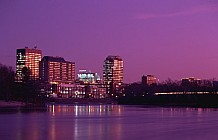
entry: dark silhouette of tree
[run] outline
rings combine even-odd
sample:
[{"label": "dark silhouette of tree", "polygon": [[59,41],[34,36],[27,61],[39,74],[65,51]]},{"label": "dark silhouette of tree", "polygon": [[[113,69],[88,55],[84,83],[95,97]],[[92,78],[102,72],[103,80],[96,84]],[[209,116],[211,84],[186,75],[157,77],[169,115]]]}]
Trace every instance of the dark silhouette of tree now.
[{"label": "dark silhouette of tree", "polygon": [[46,99],[45,98],[46,96],[40,93],[40,85],[39,81],[31,79],[31,70],[29,68],[25,67],[22,70],[22,82],[17,82],[15,87],[16,91],[15,92],[16,100],[22,101],[28,103],[40,104],[44,103]]},{"label": "dark silhouette of tree", "polygon": [[29,68],[25,67],[23,67],[22,70],[22,78],[24,83],[30,82],[31,78],[30,80],[31,70]]},{"label": "dark silhouette of tree", "polygon": [[2,64],[0,64],[0,100],[4,100],[9,101],[9,100],[20,101],[28,103],[39,104],[44,104],[46,100],[46,96],[44,94],[40,94],[39,88],[40,90],[40,85],[39,81],[38,81],[31,79],[30,74],[31,76],[31,72],[29,68],[25,67],[22,70],[22,75],[23,79],[22,82],[15,82],[15,73],[12,67],[7,66]]},{"label": "dark silhouette of tree", "polygon": [[12,68],[13,67],[9,67],[2,64],[0,64],[0,98],[8,101],[9,100],[11,99],[14,82],[14,79],[15,73]]}]

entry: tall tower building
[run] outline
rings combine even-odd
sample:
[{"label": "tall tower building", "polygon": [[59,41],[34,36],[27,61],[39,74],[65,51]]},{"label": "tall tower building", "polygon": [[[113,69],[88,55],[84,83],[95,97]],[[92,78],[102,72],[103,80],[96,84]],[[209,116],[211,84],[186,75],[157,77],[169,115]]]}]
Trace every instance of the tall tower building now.
[{"label": "tall tower building", "polygon": [[113,94],[115,91],[117,89],[122,85],[123,81],[123,61],[120,56],[109,56],[104,60],[103,71],[103,79],[104,83],[108,88],[108,93],[109,93]]},{"label": "tall tower building", "polygon": [[32,48],[25,47],[24,49],[17,49],[16,56],[16,81],[18,82],[22,82],[23,78],[22,74],[22,70],[25,66],[26,67],[30,70],[30,79],[33,80],[38,80],[39,78],[39,61],[41,61],[42,55],[42,51],[37,49],[36,47]]},{"label": "tall tower building", "polygon": [[60,57],[44,56],[40,62],[40,81],[52,84],[53,83],[58,84],[65,83],[69,84],[70,83],[74,83],[75,81],[75,63],[73,62],[69,62],[64,60],[64,58]]}]

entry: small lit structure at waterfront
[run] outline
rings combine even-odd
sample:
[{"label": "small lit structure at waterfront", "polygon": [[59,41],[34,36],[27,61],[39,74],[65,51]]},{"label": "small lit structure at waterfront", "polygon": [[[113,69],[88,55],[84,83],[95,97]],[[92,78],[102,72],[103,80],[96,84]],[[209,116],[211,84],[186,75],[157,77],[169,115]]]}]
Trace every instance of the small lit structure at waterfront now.
[{"label": "small lit structure at waterfront", "polygon": [[[106,96],[106,88],[102,85],[89,85],[71,84],[58,84],[52,87],[51,86],[50,95],[52,96],[64,98],[93,98],[98,99],[107,97]],[[54,89],[55,87],[55,91]]]}]

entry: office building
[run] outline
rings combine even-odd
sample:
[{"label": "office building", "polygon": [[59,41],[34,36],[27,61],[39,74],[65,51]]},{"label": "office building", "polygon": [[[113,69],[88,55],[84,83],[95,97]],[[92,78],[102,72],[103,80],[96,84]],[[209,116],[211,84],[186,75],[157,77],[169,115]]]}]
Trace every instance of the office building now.
[{"label": "office building", "polygon": [[75,63],[73,62],[65,61],[65,59],[61,57],[46,56],[45,55],[39,63],[40,69],[39,73],[40,77],[40,81],[42,85],[41,89],[41,93],[42,92],[49,95],[53,94],[58,95],[62,94],[61,93],[61,85],[66,85],[63,87],[67,87],[67,84],[70,88],[75,81]]},{"label": "office building", "polygon": [[148,86],[152,85],[156,85],[157,83],[157,78],[153,76],[155,75],[148,75],[144,76],[143,74],[142,79],[142,84],[144,85],[148,85]]},{"label": "office building", "polygon": [[30,71],[30,75],[29,75],[31,80],[38,80],[39,78],[39,61],[41,61],[42,55],[42,51],[37,49],[37,47],[31,48],[26,47],[22,49],[17,49],[16,56],[16,78],[15,76],[16,82],[22,82],[23,78],[22,69],[25,67],[29,69]]},{"label": "office building", "polygon": [[113,96],[113,93],[117,93],[117,91],[121,86],[123,82],[123,59],[122,61],[121,57],[117,56],[109,56],[104,60],[103,69],[103,79],[104,83],[107,87],[108,89],[108,93],[112,94]]},{"label": "office building", "polygon": [[75,63],[73,62],[69,62],[64,60],[64,58],[60,57],[44,56],[40,62],[40,81],[46,83],[54,83],[59,84],[63,83],[67,84],[71,84],[75,82]]}]

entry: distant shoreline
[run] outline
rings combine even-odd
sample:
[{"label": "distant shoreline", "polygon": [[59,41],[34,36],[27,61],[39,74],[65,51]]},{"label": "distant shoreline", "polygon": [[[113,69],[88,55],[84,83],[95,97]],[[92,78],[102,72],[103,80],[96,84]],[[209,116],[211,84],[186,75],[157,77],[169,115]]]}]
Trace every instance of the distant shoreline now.
[{"label": "distant shoreline", "polygon": [[23,102],[13,101],[8,101],[0,100],[0,105],[1,109],[3,107],[23,107],[27,105]]},{"label": "distant shoreline", "polygon": [[143,105],[169,107],[185,107],[204,108],[218,108],[218,94],[182,94],[184,95],[178,94],[171,95],[167,94],[169,95],[148,95],[141,97],[143,96],[134,96],[122,97],[118,99],[118,104],[123,105]]},{"label": "distant shoreline", "polygon": [[[155,95],[135,96],[128,96],[117,98],[119,99],[105,98],[100,99],[84,98],[79,99],[77,98],[50,98],[44,105],[48,103],[49,104],[51,103],[58,104],[83,105],[88,105],[108,104],[129,105],[143,105],[150,106],[171,107],[184,107],[205,108],[218,108],[218,94],[172,94],[174,95],[169,94],[167,95]],[[36,107],[40,107],[39,105],[35,104],[16,101],[8,101],[0,100],[0,108],[11,108]]]}]

